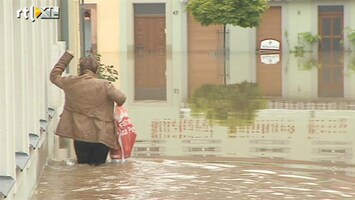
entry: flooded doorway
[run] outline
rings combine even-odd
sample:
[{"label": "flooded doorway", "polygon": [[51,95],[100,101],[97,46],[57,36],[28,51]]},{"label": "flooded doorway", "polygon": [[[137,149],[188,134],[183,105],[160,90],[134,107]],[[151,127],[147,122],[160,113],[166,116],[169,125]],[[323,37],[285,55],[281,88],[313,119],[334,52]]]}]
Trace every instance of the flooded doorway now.
[{"label": "flooded doorway", "polygon": [[[272,50],[260,51],[260,56],[257,56],[257,81],[264,95],[269,96],[278,97],[282,96],[282,65],[280,52],[281,48]],[[257,45],[256,49],[260,50],[262,49],[260,44],[264,41],[268,40],[273,41],[277,41],[282,44],[282,8],[279,6],[273,6],[263,13],[261,22],[257,30]]]},{"label": "flooded doorway", "polygon": [[318,31],[322,38],[319,47],[319,60],[321,64],[318,75],[319,76],[318,85],[318,97],[344,97],[344,79],[343,75],[344,65],[343,61],[344,59],[343,47],[340,42],[343,41],[344,13],[344,9],[343,6],[318,6],[319,20],[319,24]]},{"label": "flooded doorway", "polygon": [[224,33],[222,25],[216,25],[202,26],[192,15],[188,15],[188,75],[188,91],[191,96],[193,92],[203,84],[214,84],[219,85],[223,84],[225,79],[226,73],[224,66],[224,57],[223,53],[224,49]]},{"label": "flooded doorway", "polygon": [[135,87],[134,100],[155,100],[166,101],[166,38],[165,31],[166,27],[165,10],[165,3],[143,3],[141,4],[134,4],[134,42],[135,46],[134,50],[135,54],[135,69]]}]

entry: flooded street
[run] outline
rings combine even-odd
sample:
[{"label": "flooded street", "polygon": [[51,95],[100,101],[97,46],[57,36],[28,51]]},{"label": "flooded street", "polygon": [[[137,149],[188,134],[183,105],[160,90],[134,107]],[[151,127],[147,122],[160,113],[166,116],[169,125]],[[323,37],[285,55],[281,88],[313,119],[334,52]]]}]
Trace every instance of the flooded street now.
[{"label": "flooded street", "polygon": [[[110,163],[97,167],[50,161],[42,173],[38,185],[31,200],[56,199],[60,200],[75,199],[91,200],[132,199],[152,200],[157,199],[207,199],[270,200],[274,199],[317,200],[355,199],[355,90],[354,86],[355,74],[345,64],[333,66],[326,61],[319,60],[320,65],[312,68],[304,68],[300,59],[291,55],[263,55],[243,54],[231,54],[227,69],[220,65],[219,58],[208,54],[180,55],[181,59],[195,56],[200,60],[213,59],[217,62],[192,65],[186,70],[177,67],[163,69],[151,67],[143,68],[131,62],[121,68],[121,88],[127,95],[126,107],[138,133],[132,156],[126,163]],[[59,145],[62,152],[73,147],[66,145]],[[343,55],[345,60],[350,60],[349,55]]]},{"label": "flooded street", "polygon": [[125,199],[123,200],[150,199],[231,199],[252,200],[293,199],[297,200],[308,199],[322,200],[331,199],[355,199],[355,179],[347,177],[346,174],[355,172],[353,167],[337,167],[314,165],[263,163],[236,161],[217,161],[205,162],[190,160],[152,159],[133,159],[128,162],[121,164],[108,164],[104,166],[94,167],[83,165],[68,166],[54,163],[49,165],[44,172],[37,190],[32,200],[53,199],[64,200],[69,199],[98,200]]}]

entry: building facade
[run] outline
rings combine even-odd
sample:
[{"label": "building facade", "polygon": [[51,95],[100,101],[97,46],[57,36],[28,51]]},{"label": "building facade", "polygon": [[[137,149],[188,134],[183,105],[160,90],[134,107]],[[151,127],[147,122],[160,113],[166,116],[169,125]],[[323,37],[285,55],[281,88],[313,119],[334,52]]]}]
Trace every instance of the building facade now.
[{"label": "building facade", "polygon": [[[69,13],[71,19],[69,23],[62,20],[61,3],[56,0],[34,1],[6,0],[0,2],[0,66],[1,82],[0,91],[1,95],[0,100],[0,163],[0,199],[27,199],[31,194],[36,186],[40,172],[47,162],[49,157],[54,158],[59,156],[59,139],[54,136],[53,132],[63,105],[63,93],[49,82],[49,73],[55,63],[68,47],[76,52],[75,56],[80,57],[80,42],[77,38],[78,29],[77,25],[79,1],[67,1],[69,9],[65,9],[65,13]],[[61,41],[61,23],[67,23],[68,36],[67,41]],[[69,72],[76,68],[77,61],[72,61]]]},{"label": "building facade", "polygon": [[[349,39],[347,31],[355,28],[354,16],[355,2],[347,0],[341,1],[324,0],[312,1],[293,1],[273,0],[269,1],[270,8],[263,14],[260,26],[253,28],[245,28],[228,26],[225,41],[223,34],[223,27],[217,25],[204,27],[195,21],[186,11],[186,1],[176,0],[129,0],[120,2],[120,66],[123,70],[122,78],[124,90],[136,92],[129,99],[137,103],[144,99],[169,101],[173,99],[173,91],[187,91],[186,96],[190,94],[203,83],[221,84],[226,83],[233,83],[244,80],[258,83],[266,96],[275,97],[288,97],[289,90],[298,90],[298,88],[289,88],[283,77],[287,70],[303,70],[307,73],[300,83],[301,91],[300,96],[315,98],[351,97],[355,95],[351,88],[353,77],[344,78],[340,77],[342,73],[348,73],[351,57],[348,50],[352,50],[352,43]],[[313,44],[298,41],[301,33],[309,33],[314,36],[320,35],[322,40]],[[177,82],[171,82],[173,74],[185,73],[184,79]],[[304,52],[302,58],[296,57],[294,52],[302,44]],[[222,54],[225,42],[227,54]],[[310,77],[319,76],[315,83]],[[332,77],[326,77],[329,72]],[[324,67],[318,69],[319,64]],[[266,44],[271,41],[271,45]]]}]

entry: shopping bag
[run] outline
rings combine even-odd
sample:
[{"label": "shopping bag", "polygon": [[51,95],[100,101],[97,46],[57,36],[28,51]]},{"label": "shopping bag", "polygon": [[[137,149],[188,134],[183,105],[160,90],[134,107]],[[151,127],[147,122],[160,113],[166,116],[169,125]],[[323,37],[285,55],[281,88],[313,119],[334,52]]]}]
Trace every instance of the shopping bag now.
[{"label": "shopping bag", "polygon": [[118,141],[120,145],[120,149],[116,150],[114,149],[110,149],[110,158],[113,160],[120,160],[124,161],[126,158],[130,157],[137,135],[136,131],[128,115],[127,110],[125,107],[121,106],[116,106],[115,111],[115,120],[117,127],[117,129]]}]

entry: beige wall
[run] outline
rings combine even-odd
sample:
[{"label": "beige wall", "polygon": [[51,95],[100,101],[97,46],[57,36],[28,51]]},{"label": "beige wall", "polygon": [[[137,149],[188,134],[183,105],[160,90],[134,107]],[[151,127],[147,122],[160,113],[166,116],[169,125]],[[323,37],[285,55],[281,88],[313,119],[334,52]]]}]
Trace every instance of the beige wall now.
[{"label": "beige wall", "polygon": [[119,20],[120,15],[119,11],[120,7],[120,2],[116,0],[85,0],[85,4],[96,4],[97,12],[97,43],[98,53],[101,54],[102,63],[107,65],[111,65],[115,66],[116,70],[119,70],[119,48],[120,26]]},{"label": "beige wall", "polygon": [[[69,34],[69,44],[68,49],[74,51],[74,57],[76,58],[80,58],[81,54],[80,39],[80,22],[79,24],[80,19],[80,15],[77,11],[79,10],[79,0],[71,0],[73,1],[68,1],[68,16],[70,20],[68,20]],[[70,73],[75,74],[77,73],[78,59],[73,59],[69,65]]]}]

